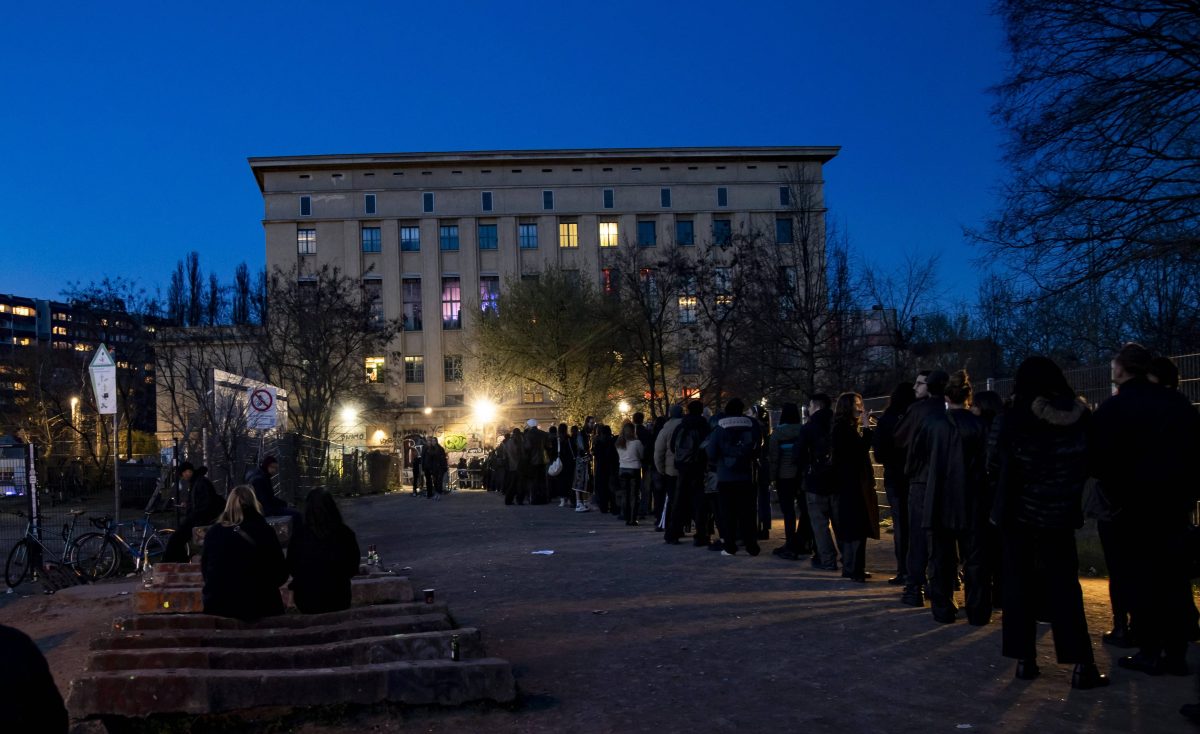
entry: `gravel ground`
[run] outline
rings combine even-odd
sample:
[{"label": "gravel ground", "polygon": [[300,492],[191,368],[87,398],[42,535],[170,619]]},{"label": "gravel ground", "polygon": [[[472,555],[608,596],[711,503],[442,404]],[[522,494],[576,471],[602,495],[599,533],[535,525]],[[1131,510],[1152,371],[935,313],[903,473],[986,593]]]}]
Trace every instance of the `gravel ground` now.
[{"label": "gravel ground", "polygon": [[[909,732],[963,731],[1000,732],[1164,732],[1192,730],[1176,712],[1180,704],[1196,700],[1195,678],[1153,678],[1115,668],[1120,651],[1099,643],[1109,614],[1105,582],[1084,579],[1085,600],[1099,664],[1114,677],[1111,687],[1097,691],[1072,691],[1069,667],[1055,664],[1048,626],[1040,628],[1041,679],[1028,683],[1012,678],[1014,663],[1000,656],[999,614],[988,627],[936,624],[928,612],[900,605],[897,591],[883,582],[894,568],[889,539],[869,542],[868,567],[876,576],[863,586],[769,554],[781,542],[779,525],[759,557],[726,557],[684,544],[670,547],[647,525],[631,529],[612,517],[546,506],[505,507],[497,494],[463,491],[434,502],[401,494],[343,500],[343,511],[364,546],[375,542],[385,563],[408,566],[416,587],[434,586],[459,623],[481,628],[489,654],[512,661],[523,697],[520,706],[342,712],[307,723],[291,721],[281,729],[312,734],[371,731],[488,732],[716,732],[758,730]],[[0,606],[0,622],[22,627],[43,644],[62,688],[80,666],[87,641],[126,607],[131,582],[82,588],[53,596],[31,596]],[[1191,667],[1200,671],[1200,655],[1192,650]]]}]

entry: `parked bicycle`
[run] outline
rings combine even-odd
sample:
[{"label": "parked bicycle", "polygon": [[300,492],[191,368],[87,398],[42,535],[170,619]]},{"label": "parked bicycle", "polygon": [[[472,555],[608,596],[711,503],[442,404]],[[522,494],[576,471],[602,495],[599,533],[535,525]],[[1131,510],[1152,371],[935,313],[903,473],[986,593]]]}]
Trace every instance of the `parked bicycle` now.
[{"label": "parked bicycle", "polygon": [[89,577],[93,580],[114,576],[121,567],[123,558],[130,558],[135,573],[141,573],[161,559],[173,529],[157,529],[151,521],[151,516],[160,513],[147,509],[143,514],[143,519],[132,521],[128,541],[120,532],[128,523],[113,524],[111,516],[90,519],[92,523],[100,532],[91,532],[81,535],[75,542],[78,555],[89,560]]},{"label": "parked bicycle", "polygon": [[62,553],[57,553],[42,542],[40,521],[45,518],[41,514],[33,518],[19,511],[7,511],[7,513],[25,519],[27,523],[25,534],[9,553],[5,568],[5,580],[9,588],[14,588],[27,578],[36,578],[44,562],[50,561],[70,568],[87,578],[93,578],[99,560],[90,548],[82,550],[77,546],[80,539],[75,537],[75,527],[80,515],[86,514],[84,510],[72,510],[67,513],[71,518],[70,523],[64,523],[62,532],[63,548]]}]

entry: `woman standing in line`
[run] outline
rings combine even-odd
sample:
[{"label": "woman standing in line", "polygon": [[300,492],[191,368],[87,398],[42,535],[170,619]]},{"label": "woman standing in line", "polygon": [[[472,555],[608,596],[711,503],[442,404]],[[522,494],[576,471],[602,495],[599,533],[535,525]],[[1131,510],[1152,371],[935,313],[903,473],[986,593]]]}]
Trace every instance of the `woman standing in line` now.
[{"label": "woman standing in line", "polygon": [[835,405],[831,431],[832,459],[832,476],[835,488],[835,533],[841,546],[843,562],[843,576],[857,582],[865,582],[869,575],[865,569],[865,542],[868,537],[879,539],[878,501],[875,490],[874,474],[869,454],[872,433],[860,394],[848,392],[840,395]]},{"label": "woman standing in line", "polygon": [[622,516],[628,526],[637,526],[638,496],[641,479],[641,469],[644,452],[642,442],[636,438],[636,430],[634,424],[627,421],[622,426],[620,434],[616,441],[616,447],[619,463],[619,498],[622,509]]}]

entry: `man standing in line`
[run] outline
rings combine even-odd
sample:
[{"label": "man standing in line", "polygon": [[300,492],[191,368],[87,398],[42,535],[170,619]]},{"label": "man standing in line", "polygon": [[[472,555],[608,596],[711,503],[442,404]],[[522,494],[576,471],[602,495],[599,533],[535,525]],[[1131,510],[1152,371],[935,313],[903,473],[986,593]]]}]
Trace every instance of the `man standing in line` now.
[{"label": "man standing in line", "polygon": [[710,438],[707,450],[709,458],[716,466],[718,484],[720,527],[723,544],[722,556],[736,555],[738,538],[742,540],[747,553],[753,557],[759,554],[756,499],[757,493],[752,481],[752,464],[762,447],[762,432],[758,422],[744,415],[746,405],[738,398],[733,398],[726,404],[724,414]]},{"label": "man standing in line", "polygon": [[651,504],[653,484],[654,459],[652,450],[655,445],[655,441],[652,432],[644,423],[644,412],[634,412],[632,418],[637,438],[645,449],[642,460],[640,481],[641,493],[637,510],[637,516],[639,520],[644,518],[653,508]]},{"label": "man standing in line", "polygon": [[[665,518],[661,516],[655,520],[664,526],[664,540],[669,544],[679,544],[679,534],[672,535],[671,515],[674,511],[674,506],[680,503],[678,487],[678,472],[675,466],[671,440],[675,430],[683,422],[683,405],[677,404],[671,407],[668,420],[664,425],[655,441],[653,453],[655,466],[660,477],[666,498]],[[678,532],[682,533],[682,523]]]},{"label": "man standing in line", "polygon": [[500,448],[505,464],[505,482],[503,490],[506,505],[525,504],[524,450],[522,434],[519,428],[514,428],[505,440],[501,444]]},{"label": "man standing in line", "polygon": [[547,432],[540,429],[537,420],[531,418],[526,423],[527,427],[522,436],[525,454],[525,475],[526,491],[529,497],[530,504],[548,504],[548,494],[545,482],[547,461],[546,456],[546,448],[549,437]]},{"label": "man standing in line", "polygon": [[814,539],[813,567],[820,570],[837,571],[837,539],[831,532],[831,525],[837,528],[837,501],[834,495],[836,488],[833,479],[832,450],[832,402],[827,394],[819,393],[811,396],[808,407],[808,419],[800,434],[801,454],[804,468],[803,479],[805,499]]},{"label": "man standing in line", "polygon": [[432,498],[438,500],[443,491],[443,485],[448,467],[448,456],[444,448],[439,443],[437,438],[432,436],[427,440],[427,444],[422,454],[422,460],[426,481],[426,498]]},{"label": "man standing in line", "polygon": [[694,400],[687,405],[687,414],[672,433],[670,440],[670,451],[677,474],[676,494],[681,498],[677,511],[669,510],[670,517],[665,539],[669,543],[682,537],[684,524],[691,518],[695,525],[694,545],[698,547],[708,547],[711,521],[705,490],[705,472],[708,458],[703,445],[710,432],[708,422],[703,416],[704,407],[702,401]]}]

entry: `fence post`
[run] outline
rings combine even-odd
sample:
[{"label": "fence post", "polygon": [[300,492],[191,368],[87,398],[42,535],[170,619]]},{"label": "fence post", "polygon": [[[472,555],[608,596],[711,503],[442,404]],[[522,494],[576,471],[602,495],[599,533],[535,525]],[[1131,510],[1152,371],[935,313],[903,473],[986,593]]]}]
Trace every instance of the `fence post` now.
[{"label": "fence post", "polygon": [[40,529],[38,521],[38,509],[36,462],[36,446],[32,443],[28,443],[25,457],[26,465],[26,486],[29,498],[29,514],[35,537],[40,537]]},{"label": "fence post", "polygon": [[990,391],[994,391],[994,378],[990,377],[986,381],[986,390]]}]

